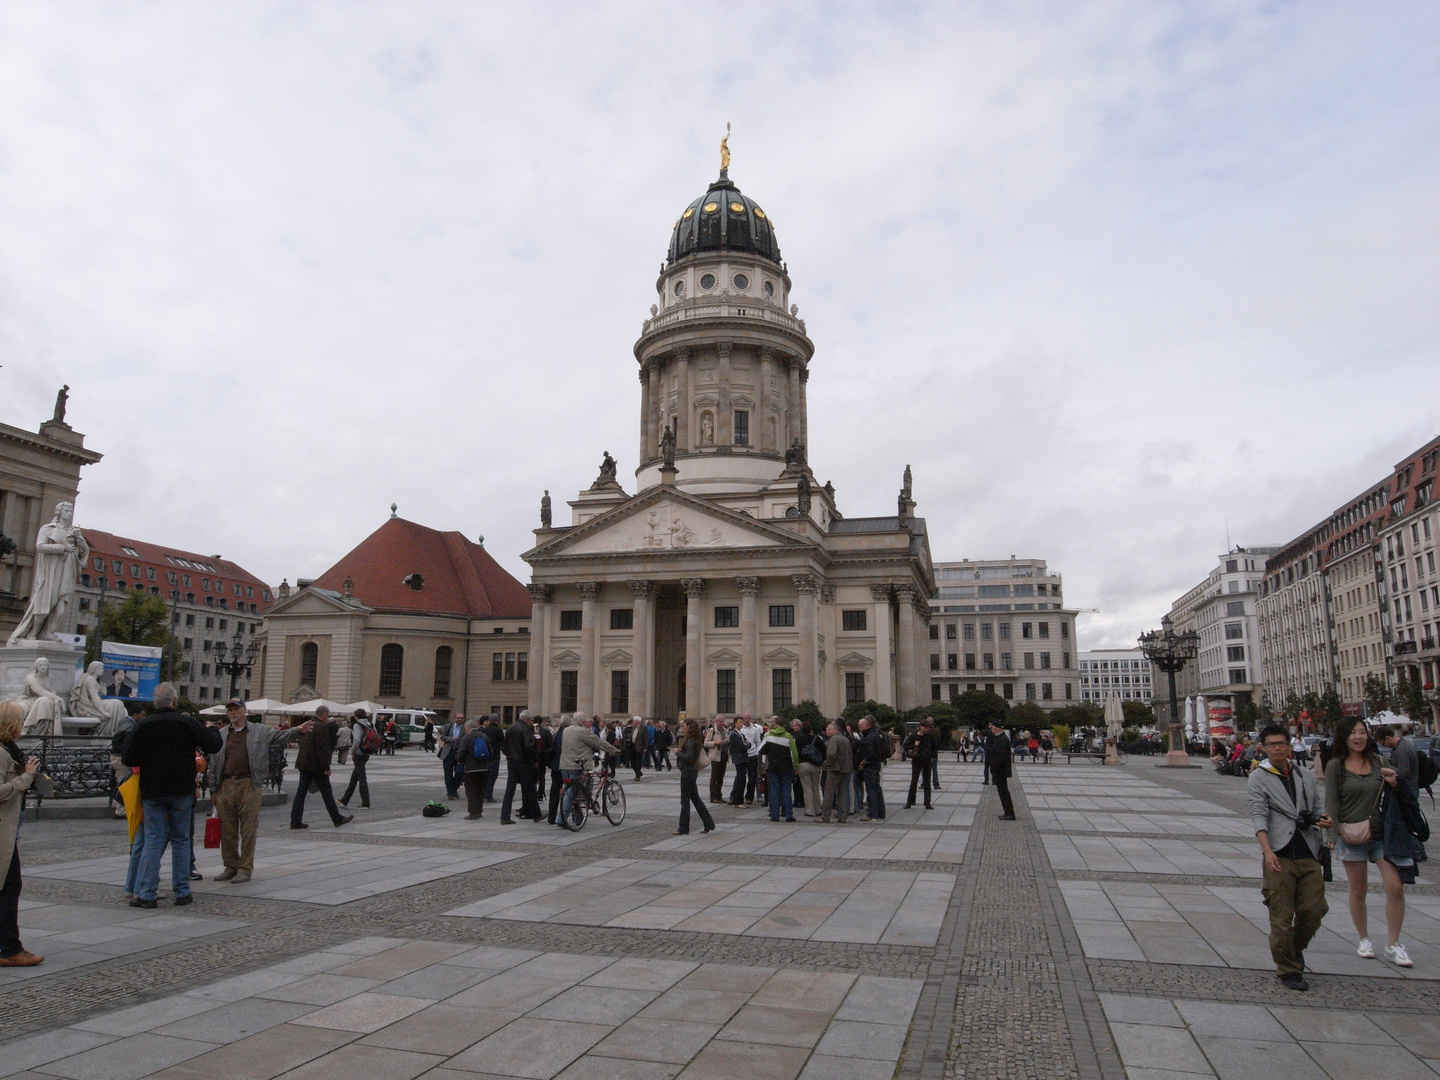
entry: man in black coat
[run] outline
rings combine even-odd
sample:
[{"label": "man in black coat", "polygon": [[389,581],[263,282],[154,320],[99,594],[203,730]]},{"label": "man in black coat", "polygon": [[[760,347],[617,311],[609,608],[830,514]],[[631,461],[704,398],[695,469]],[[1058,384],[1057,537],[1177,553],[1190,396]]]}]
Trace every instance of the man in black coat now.
[{"label": "man in black coat", "polygon": [[335,827],[339,827],[353,820],[353,815],[342,815],[336,803],[330,779],[337,725],[331,718],[327,707],[321,706],[316,709],[315,724],[300,740],[296,763],[300,778],[291,806],[290,829],[309,828],[303,819],[306,796],[312,787],[319,792]]},{"label": "man in black coat", "polygon": [[504,753],[507,761],[507,783],[501,810],[501,824],[513,824],[512,811],[514,796],[517,786],[521,789],[522,807],[519,816],[533,821],[541,818],[535,789],[534,776],[538,755],[535,733],[531,723],[532,715],[529,710],[523,710],[505,733]]},{"label": "man in black coat", "polygon": [[924,805],[925,809],[932,809],[931,794],[931,771],[937,755],[937,743],[929,718],[921,720],[917,731],[905,739],[904,750],[912,765],[912,774],[907,801],[904,808],[909,809],[915,805],[918,784],[923,780]]},{"label": "man in black coat", "polygon": [[490,753],[490,762],[488,775],[486,779],[484,796],[486,802],[495,802],[494,790],[498,780],[504,744],[505,733],[500,724],[500,716],[496,713],[492,712],[482,727],[482,731],[489,745]]},{"label": "man in black coat", "polygon": [[197,776],[196,753],[216,754],[224,745],[220,734],[194,717],[177,712],[178,692],[172,683],[160,683],[155,690],[154,701],[157,711],[136,726],[120,753],[123,765],[140,768],[140,794],[144,810],[144,839],[132,907],[155,908],[162,852],[168,840],[172,853],[172,881],[176,906],[191,904],[190,875],[192,845],[192,817]]},{"label": "man in black coat", "polygon": [[1012,801],[1008,788],[1008,782],[1012,772],[1012,751],[1010,739],[1002,727],[996,722],[992,721],[990,727],[990,736],[986,748],[986,764],[997,790],[1003,810],[1000,820],[1016,820]]}]

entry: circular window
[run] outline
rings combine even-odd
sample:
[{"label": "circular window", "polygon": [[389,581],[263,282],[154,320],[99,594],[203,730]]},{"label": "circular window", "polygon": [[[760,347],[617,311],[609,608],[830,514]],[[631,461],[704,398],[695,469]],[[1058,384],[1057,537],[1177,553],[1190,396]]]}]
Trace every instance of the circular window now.
[{"label": "circular window", "polygon": [[747,291],[749,284],[748,277],[743,274],[736,274],[733,279],[733,283],[735,288],[740,291]]},{"label": "circular window", "polygon": [[718,209],[718,204],[712,202],[704,205],[703,210],[707,213],[715,213]]},{"label": "circular window", "polygon": [[716,284],[716,279],[714,275],[710,273],[704,273],[700,279],[700,284],[702,289],[709,290],[714,288]]},{"label": "circular window", "polygon": [[774,287],[773,283],[769,281],[765,281],[763,287],[763,292],[767,298],[773,298],[774,292]]},{"label": "circular window", "polygon": [[682,280],[677,280],[675,283],[673,288],[674,294],[677,298],[684,298],[686,291],[686,283]]},{"label": "circular window", "polygon": [[688,220],[693,216],[694,212],[694,208],[692,207],[685,210],[682,216],[684,220]]},{"label": "circular window", "polygon": [[738,202],[734,202],[729,205],[729,209],[734,213],[744,213],[744,205]]},{"label": "circular window", "polygon": [[757,218],[764,219],[766,216],[764,212],[758,207],[754,207],[754,213]]}]

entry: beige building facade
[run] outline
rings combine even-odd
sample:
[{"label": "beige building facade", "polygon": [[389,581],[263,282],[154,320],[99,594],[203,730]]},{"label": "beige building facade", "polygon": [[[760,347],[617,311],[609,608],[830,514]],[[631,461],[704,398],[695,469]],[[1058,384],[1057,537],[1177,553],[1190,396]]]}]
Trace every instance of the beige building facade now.
[{"label": "beige building facade", "polygon": [[[1227,698],[1234,706],[1254,699],[1257,703],[1264,691],[1266,663],[1258,613],[1259,592],[1266,560],[1278,550],[1275,546],[1236,547],[1218,557],[1216,566],[1205,579],[1177,600],[1169,613],[1176,633],[1195,631],[1199,636],[1199,655],[1176,675],[1177,697]],[[1168,703],[1168,675],[1164,695]]]},{"label": "beige building facade", "polygon": [[662,718],[749,712],[762,715],[808,699],[832,716],[854,701],[877,700],[904,709],[929,699],[923,660],[934,580],[924,522],[914,516],[908,467],[893,516],[848,518],[839,511],[833,486],[819,484],[808,462],[807,386],[814,347],[790,299],[791,283],[765,210],[739,192],[724,171],[677,219],[653,308],[634,349],[641,379],[636,493],[624,492],[608,454],[594,483],[570,502],[569,525],[552,525],[547,504],[530,551],[533,647],[529,704],[540,714],[569,711]]}]

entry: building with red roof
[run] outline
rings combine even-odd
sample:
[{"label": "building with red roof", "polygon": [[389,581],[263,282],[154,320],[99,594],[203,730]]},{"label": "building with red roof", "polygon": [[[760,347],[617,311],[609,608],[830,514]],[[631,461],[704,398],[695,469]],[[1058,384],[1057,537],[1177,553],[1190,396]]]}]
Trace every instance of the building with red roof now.
[{"label": "building with red roof", "polygon": [[314,581],[300,580],[294,590],[284,582],[264,624],[264,697],[288,701],[319,697],[343,703],[367,700],[397,708],[426,708],[448,717],[458,712],[473,715],[495,711],[508,721],[527,701],[531,601],[526,587],[503,569],[482,546],[455,531],[441,531],[396,516],[391,517]]}]

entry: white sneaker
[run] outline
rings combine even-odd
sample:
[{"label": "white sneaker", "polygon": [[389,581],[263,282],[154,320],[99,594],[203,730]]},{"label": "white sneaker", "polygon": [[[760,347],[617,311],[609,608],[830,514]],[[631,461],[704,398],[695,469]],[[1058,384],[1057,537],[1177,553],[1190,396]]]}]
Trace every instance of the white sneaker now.
[{"label": "white sneaker", "polygon": [[1398,944],[1393,946],[1386,946],[1384,950],[1385,957],[1398,966],[1407,968],[1413,966],[1413,963],[1409,957],[1403,945]]},{"label": "white sneaker", "polygon": [[1375,953],[1370,939],[1366,938],[1360,941],[1357,950],[1357,954],[1362,958],[1370,959],[1375,957]]}]

